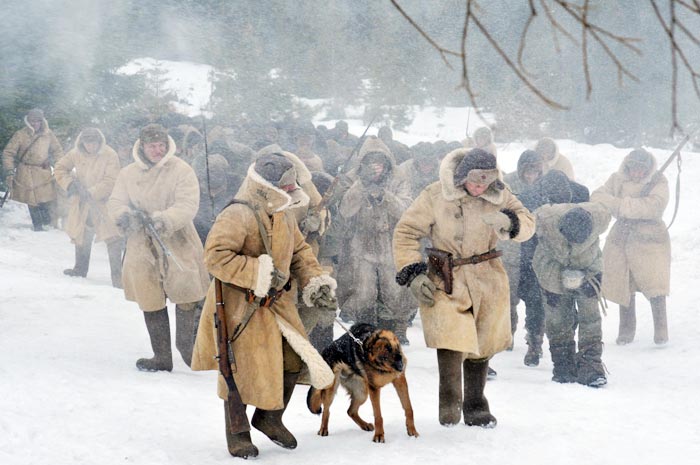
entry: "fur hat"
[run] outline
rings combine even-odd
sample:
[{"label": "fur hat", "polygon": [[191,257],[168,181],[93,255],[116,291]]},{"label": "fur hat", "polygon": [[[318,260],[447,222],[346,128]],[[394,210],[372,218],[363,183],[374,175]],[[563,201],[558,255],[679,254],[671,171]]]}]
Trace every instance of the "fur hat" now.
[{"label": "fur hat", "polygon": [[588,211],[580,207],[574,207],[565,214],[562,217],[559,222],[559,230],[564,237],[570,242],[576,244],[582,244],[591,234],[593,229],[592,216]]},{"label": "fur hat", "polygon": [[259,156],[255,163],[254,170],[262,177],[276,187],[294,184],[296,183],[296,171],[292,162],[283,155],[278,153],[270,153]]},{"label": "fur hat", "polygon": [[540,154],[532,150],[525,150],[520,156],[518,160],[517,167],[517,171],[521,176],[524,171],[537,171],[542,173],[544,168],[544,164]]},{"label": "fur hat", "polygon": [[141,129],[139,137],[141,144],[156,142],[163,142],[168,144],[168,134],[166,130],[162,125],[158,124],[149,124]]},{"label": "fur hat", "polygon": [[534,151],[540,154],[545,162],[553,160],[556,156],[558,149],[555,141],[550,138],[546,137],[539,140],[536,144]]},{"label": "fur hat", "polygon": [[80,137],[83,143],[98,142],[102,142],[102,135],[100,131],[96,128],[89,127],[82,130]]},{"label": "fur hat", "polygon": [[333,177],[326,173],[321,171],[312,171],[312,182],[316,188],[319,193],[323,196],[327,191],[333,183],[334,179]]},{"label": "fur hat", "polygon": [[[498,181],[499,174],[496,161],[496,157],[492,154],[478,148],[471,150],[464,156],[455,169],[454,178],[454,183],[456,187],[462,186],[465,181],[478,184],[490,184]],[[494,187],[499,188],[499,186]]]},{"label": "fur hat", "polygon": [[26,115],[27,120],[34,119],[39,119],[43,120],[44,118],[44,114],[43,110],[36,108],[29,110]]},{"label": "fur hat", "polygon": [[634,150],[628,154],[625,160],[625,166],[627,169],[639,167],[644,168],[647,173],[653,168],[654,162],[653,155],[649,152],[641,148],[639,148]]},{"label": "fur hat", "polygon": [[573,194],[569,179],[562,171],[556,170],[549,170],[541,179],[542,193],[546,199],[547,203],[557,204],[568,203],[572,203]]}]

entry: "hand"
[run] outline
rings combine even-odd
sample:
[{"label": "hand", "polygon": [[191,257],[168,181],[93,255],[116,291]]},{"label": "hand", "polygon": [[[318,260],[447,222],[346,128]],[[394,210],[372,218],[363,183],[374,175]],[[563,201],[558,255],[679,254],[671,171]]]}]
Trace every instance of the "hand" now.
[{"label": "hand", "polygon": [[80,187],[80,185],[79,181],[75,180],[67,187],[66,192],[68,196],[72,196],[79,195],[80,191],[79,185]]},{"label": "hand", "polygon": [[482,215],[481,220],[487,225],[491,227],[498,232],[503,231],[510,231],[512,227],[511,221],[509,217],[505,214],[501,212],[493,212]]},{"label": "hand", "polygon": [[383,199],[384,193],[384,188],[378,185],[371,185],[367,187],[367,192],[368,198],[371,204],[375,206],[381,203]]},{"label": "hand", "polygon": [[315,232],[319,230],[321,226],[321,218],[319,214],[310,210],[306,217],[301,222],[299,226],[302,233],[305,235]]},{"label": "hand", "polygon": [[89,201],[92,197],[87,188],[76,180],[73,184],[78,183],[77,190],[78,190],[78,194],[81,200],[85,201]]},{"label": "hand", "polygon": [[127,236],[131,234],[137,230],[139,226],[138,220],[134,214],[130,212],[125,212],[120,215],[115,222],[116,225],[122,235]]},{"label": "hand", "polygon": [[315,307],[323,308],[331,310],[337,309],[337,302],[334,293],[329,285],[322,285],[319,290],[311,295],[311,299]]},{"label": "hand", "polygon": [[[590,279],[586,279],[577,291],[587,298],[593,298],[597,296],[598,292],[594,286],[590,283]],[[592,279],[600,286],[600,283],[602,283],[602,272],[595,275]]]},{"label": "hand", "polygon": [[431,307],[435,304],[434,293],[437,288],[427,275],[423,274],[419,274],[410,283],[409,287],[414,297],[418,300],[420,304]]},{"label": "hand", "polygon": [[270,287],[270,289],[279,289],[283,287],[287,282],[289,280],[289,276],[285,274],[279,270],[275,268],[272,273],[272,277]]},{"label": "hand", "polygon": [[157,234],[162,235],[165,231],[166,233],[166,228],[164,220],[159,217],[154,219],[153,218],[152,223],[153,227]]}]

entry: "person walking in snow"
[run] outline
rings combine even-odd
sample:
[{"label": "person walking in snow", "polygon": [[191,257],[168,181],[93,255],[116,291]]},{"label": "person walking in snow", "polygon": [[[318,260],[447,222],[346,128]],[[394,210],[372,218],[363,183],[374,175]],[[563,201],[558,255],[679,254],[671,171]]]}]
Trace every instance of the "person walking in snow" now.
[{"label": "person walking in snow", "polygon": [[50,128],[42,110],[38,109],[31,109],[24,118],[25,127],[15,132],[3,151],[3,166],[7,188],[11,190],[11,199],[28,205],[34,231],[41,231],[52,224],[57,196],[51,169],[55,162],[63,156],[63,150],[58,140]]},{"label": "person walking in snow", "polygon": [[[457,424],[462,416],[469,426],[494,427],[497,419],[491,414],[484,392],[490,357],[510,346],[512,338],[510,321],[508,279],[496,247],[498,240],[508,239],[521,242],[531,237],[535,229],[533,216],[504,185],[494,155],[483,150],[460,148],[449,153],[440,164],[440,180],[427,187],[403,214],[394,231],[393,252],[398,284],[409,287],[419,303],[426,345],[437,350],[439,381],[439,422],[446,426]],[[452,255],[451,270],[438,272],[429,268],[421,253],[421,238],[428,238],[436,249]],[[453,281],[451,293],[446,287],[445,273],[449,273]]]},{"label": "person walking in snow", "polygon": [[121,170],[107,204],[109,214],[127,240],[122,277],[126,300],[137,302],[144,315],[154,357],[138,359],[135,366],[142,371],[171,371],[173,366],[171,348],[170,327],[166,304],[166,298],[176,304],[176,346],[186,364],[190,365],[199,309],[210,280],[203,263],[203,248],[193,223],[199,204],[200,189],[193,169],[184,161],[175,156],[175,143],[162,126],[150,124],[141,129],[139,138],[132,148],[133,163]]},{"label": "person walking in snow", "polygon": [[591,200],[604,205],[616,220],[607,238],[603,251],[603,260],[606,273],[603,283],[603,293],[606,298],[618,304],[620,309],[619,332],[616,341],[618,345],[630,344],[634,339],[636,327],[635,293],[640,292],[650,301],[654,325],[654,343],[665,344],[668,340],[666,297],[670,291],[670,277],[671,247],[669,234],[662,218],[669,199],[668,180],[662,175],[655,184],[647,187],[656,171],[656,161],[651,153],[643,149],[635,149],[626,156],[617,172],[612,174],[603,186],[593,192]]},{"label": "person walking in snow", "polygon": [[[209,272],[223,283],[222,291],[228,335],[236,362],[235,379],[243,404],[256,406],[251,424],[280,446],[293,450],[297,445],[296,439],[284,425],[282,419],[304,364],[308,367],[311,384],[321,390],[333,382],[334,374],[309,342],[295,303],[296,295],[291,291],[291,279],[295,279],[302,290],[302,298],[306,306],[335,309],[335,280],[325,274],[300,230],[292,208],[308,205],[309,197],[300,186],[295,164],[283,153],[269,152],[260,155],[250,167],[243,185],[236,198],[217,218],[206,241],[205,260]],[[216,309],[215,286],[213,282],[208,292],[196,341],[192,366],[194,370],[217,370],[217,333],[214,323]],[[229,453],[236,457],[255,457],[259,453],[248,432],[233,434],[227,423],[226,436]],[[218,394],[226,404],[228,388],[222,377],[218,377]]]},{"label": "person walking in snow", "polygon": [[56,183],[68,193],[70,205],[64,229],[75,245],[75,267],[64,270],[65,275],[77,277],[87,277],[93,240],[106,242],[111,272],[112,285],[121,289],[121,273],[122,241],[115,224],[108,216],[106,203],[111,193],[120,169],[119,157],[115,151],[108,145],[102,132],[96,128],[85,128],[77,137],[74,148],[58,161],[55,167]]}]

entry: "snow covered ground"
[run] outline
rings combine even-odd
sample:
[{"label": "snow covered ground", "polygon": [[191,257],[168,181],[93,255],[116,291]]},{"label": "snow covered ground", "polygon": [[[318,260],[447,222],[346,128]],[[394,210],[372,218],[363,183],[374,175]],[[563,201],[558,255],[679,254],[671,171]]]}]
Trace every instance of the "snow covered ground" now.
[{"label": "snow covered ground", "polygon": [[[409,331],[407,375],[420,438],[407,437],[399,399],[390,387],[383,391],[386,444],[371,443],[372,434],[359,430],[346,414],[347,399],[341,394],[332,408],[329,437],[316,436],[320,418],[309,413],[305,405],[306,387],[297,387],[284,420],[300,441],[297,451],[281,450],[255,429],[251,435],[260,449],[259,463],[280,464],[465,464],[692,464],[700,454],[700,349],[697,335],[700,322],[698,303],[700,224],[696,210],[700,195],[700,154],[685,153],[680,215],[671,232],[673,247],[672,294],[668,301],[670,342],[665,348],[653,345],[651,313],[647,302],[639,301],[637,340],[626,348],[614,345],[618,321],[616,308],[611,308],[603,323],[605,348],[603,358],[610,373],[608,385],[601,389],[552,383],[548,351],[538,368],[524,367],[523,308],[514,351],[499,354],[491,361],[499,376],[487,385],[486,393],[499,424],[492,431],[460,425],[444,429],[437,422],[437,371],[435,351],[425,349],[419,321]],[[173,373],[141,373],[133,366],[136,359],[151,353],[141,311],[111,287],[105,245],[95,245],[88,279],[68,278],[61,271],[73,265],[73,247],[63,231],[33,232],[26,207],[10,201],[0,212],[0,464],[15,465],[46,464],[224,464],[233,461],[226,451],[222,403],[215,395],[215,372],[193,373],[177,358]],[[591,188],[601,185],[629,150],[560,141],[561,150],[572,160],[579,180]],[[499,145],[499,161],[506,170],[512,170],[525,144]],[[444,123],[446,127],[463,128],[463,116]],[[372,419],[369,402],[360,411],[368,421]],[[652,150],[662,163],[669,151]],[[421,134],[436,134],[437,127],[423,127]]]}]

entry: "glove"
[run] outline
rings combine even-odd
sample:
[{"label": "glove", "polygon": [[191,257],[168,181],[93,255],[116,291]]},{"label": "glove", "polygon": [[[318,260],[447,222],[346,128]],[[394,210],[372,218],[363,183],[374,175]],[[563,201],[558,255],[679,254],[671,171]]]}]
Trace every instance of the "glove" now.
[{"label": "glove", "polygon": [[374,184],[367,187],[367,192],[368,198],[371,205],[375,206],[381,203],[383,199],[384,193],[384,189],[378,185]]},{"label": "glove", "polygon": [[431,307],[435,304],[434,295],[436,289],[435,285],[426,274],[418,274],[411,282],[409,286],[412,293],[419,303],[426,306]]},{"label": "glove", "polygon": [[153,229],[154,228],[157,234],[162,235],[166,230],[165,223],[163,219],[161,218],[156,218],[152,220]]},{"label": "glove", "polygon": [[310,211],[306,217],[301,222],[299,226],[302,233],[305,235],[315,232],[319,230],[321,226],[321,218],[319,214]]},{"label": "glove", "polygon": [[[591,284],[589,280],[585,280],[579,288],[577,292],[588,298],[595,298],[598,294],[595,289]],[[592,279],[598,283],[602,283],[602,273],[597,273]]]},{"label": "glove", "polygon": [[491,227],[498,232],[503,231],[510,231],[512,226],[510,218],[505,214],[501,212],[494,212],[485,214],[481,217],[482,221],[487,225]]},{"label": "glove", "polygon": [[124,213],[118,217],[115,223],[123,236],[128,236],[137,231],[144,226],[149,219],[143,214],[140,212],[129,211]]},{"label": "glove", "polygon": [[283,273],[279,270],[275,268],[272,273],[272,277],[270,287],[270,289],[279,289],[283,287],[287,282],[289,280],[289,276]]},{"label": "glove", "polygon": [[330,310],[337,310],[337,302],[334,294],[329,285],[321,285],[319,290],[311,295],[311,300],[315,307],[324,308]]}]

